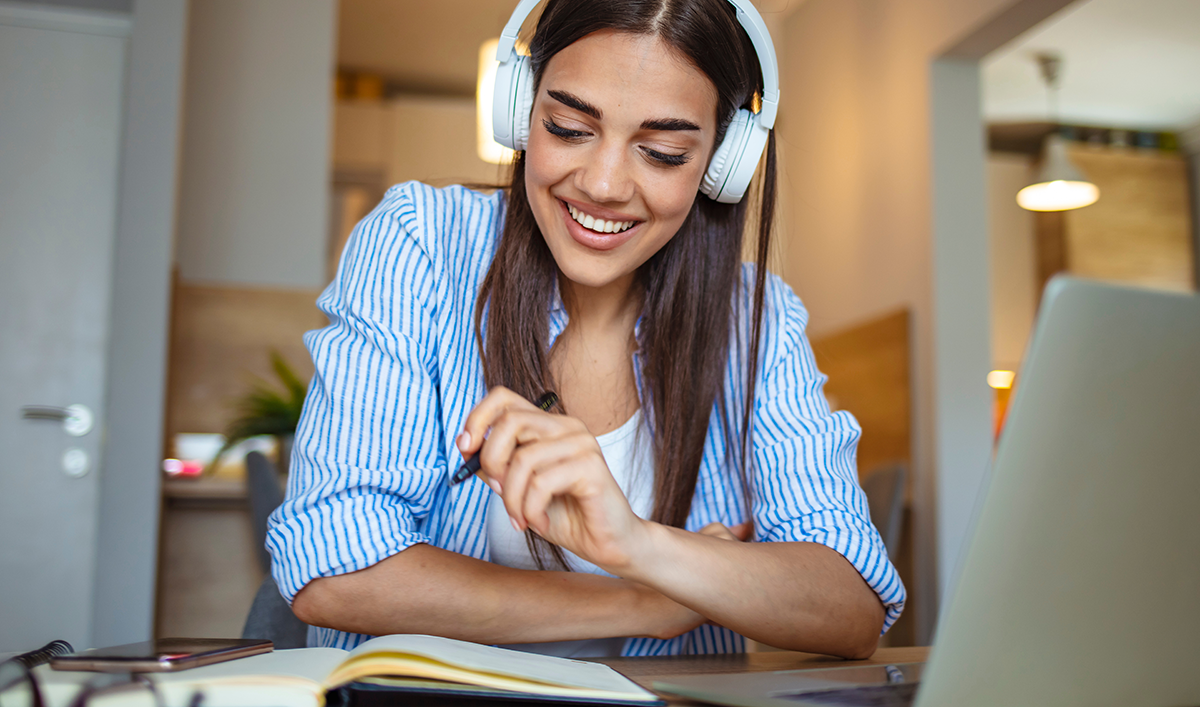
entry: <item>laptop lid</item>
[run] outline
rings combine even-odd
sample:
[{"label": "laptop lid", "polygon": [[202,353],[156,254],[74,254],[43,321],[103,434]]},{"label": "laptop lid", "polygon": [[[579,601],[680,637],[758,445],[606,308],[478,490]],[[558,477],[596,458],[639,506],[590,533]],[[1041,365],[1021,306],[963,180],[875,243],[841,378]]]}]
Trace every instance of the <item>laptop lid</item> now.
[{"label": "laptop lid", "polygon": [[1019,704],[1112,706],[1200,704],[1200,407],[1200,297],[1130,289],[1058,277],[1047,288],[1032,343],[997,452],[988,490],[954,591],[942,618],[916,703],[919,707]]},{"label": "laptop lid", "polygon": [[1138,290],[1061,277],[1049,284],[1026,361],[957,583],[923,674],[914,665],[681,677],[654,683],[656,690],[722,704],[755,707],[832,703],[809,691],[838,690],[838,704],[883,704],[897,692],[844,694],[856,685],[908,685],[920,678],[916,707],[1018,704],[1112,706],[1200,704],[1200,482],[1200,297]]}]

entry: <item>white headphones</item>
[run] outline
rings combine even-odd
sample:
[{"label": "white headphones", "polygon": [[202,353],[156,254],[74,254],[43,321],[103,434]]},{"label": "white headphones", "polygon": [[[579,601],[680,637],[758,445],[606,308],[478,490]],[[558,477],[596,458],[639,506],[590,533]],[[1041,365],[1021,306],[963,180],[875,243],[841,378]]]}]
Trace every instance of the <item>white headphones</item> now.
[{"label": "white headphones", "polygon": [[[760,111],[756,114],[744,108],[737,110],[721,143],[714,153],[700,187],[701,192],[718,202],[733,203],[740,201],[749,186],[777,114],[779,99],[777,59],[770,36],[761,16],[749,0],[727,0],[735,7],[737,19],[747,33],[756,50],[763,75],[763,92]],[[521,0],[503,30],[497,50],[498,66],[493,103],[493,129],[495,141],[518,152],[526,148],[530,127],[534,79],[529,58],[516,52],[517,37],[523,23],[541,0]]]}]

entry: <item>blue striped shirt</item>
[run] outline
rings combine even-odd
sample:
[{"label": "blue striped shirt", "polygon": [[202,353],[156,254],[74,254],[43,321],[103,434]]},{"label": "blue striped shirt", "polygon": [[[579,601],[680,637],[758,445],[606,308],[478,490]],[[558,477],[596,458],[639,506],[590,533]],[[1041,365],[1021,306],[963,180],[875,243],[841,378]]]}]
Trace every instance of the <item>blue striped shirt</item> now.
[{"label": "blue striped shirt", "polygon": [[[454,487],[446,482],[462,459],[453,441],[468,414],[487,392],[473,331],[475,297],[496,250],[503,219],[503,194],[484,195],[459,187],[436,189],[417,183],[396,185],[352,233],[335,279],[317,301],[331,325],[304,336],[316,367],[296,436],[285,502],[271,516],[267,543],[278,587],[289,601],[312,579],[361,570],[420,542],[485,560],[489,558],[486,523],[489,488],[476,478]],[[825,544],[840,553],[857,569],[886,606],[885,632],[901,613],[906,592],[869,517],[865,496],[857,483],[855,451],[861,431],[851,414],[831,411],[821,391],[826,377],[817,370],[804,330],[808,314],[790,288],[772,274],[767,281],[761,350],[752,422],[751,473],[743,475],[738,449],[727,449],[719,403],[712,413],[687,529],[695,531],[712,522],[734,525],[753,519],[756,542],[803,541]],[[724,410],[743,411],[754,265],[745,264],[735,306],[738,315],[724,379]],[[623,648],[624,655],[660,655],[743,651],[745,639],[728,629],[706,625],[670,640],[630,638]],[[322,628],[314,632],[319,645],[351,648],[370,637]],[[550,310],[550,343],[564,330],[568,318],[559,300]],[[634,364],[640,388],[640,362],[635,353]],[[743,416],[730,414],[736,429]]]}]

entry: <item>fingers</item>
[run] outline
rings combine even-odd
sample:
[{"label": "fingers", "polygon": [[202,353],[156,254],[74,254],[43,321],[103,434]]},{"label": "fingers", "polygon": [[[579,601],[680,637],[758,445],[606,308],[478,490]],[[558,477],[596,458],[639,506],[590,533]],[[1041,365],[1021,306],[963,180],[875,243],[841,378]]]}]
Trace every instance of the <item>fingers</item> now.
[{"label": "fingers", "polygon": [[[556,439],[521,446],[512,453],[502,481],[504,491],[502,495],[508,513],[519,530],[523,530],[530,525],[531,518],[544,518],[544,509],[549,503],[552,497],[546,497],[540,506],[535,505],[531,512],[527,499],[531,491],[536,489],[539,499],[549,487],[565,490],[565,485],[560,481],[552,485],[543,476],[553,470],[561,470],[580,466],[576,463],[593,452],[599,457],[599,448],[594,439],[587,434],[573,434]],[[534,523],[534,527],[544,531],[545,526]]]},{"label": "fingers", "polygon": [[456,443],[464,457],[468,457],[481,447],[489,429],[497,418],[510,409],[533,411],[537,409],[534,405],[513,391],[502,386],[493,387],[481,402],[469,414],[460,433],[456,439]]},{"label": "fingers", "polygon": [[698,533],[727,540],[742,541],[746,541],[752,536],[753,530],[753,521],[749,521],[730,527],[718,522],[710,523],[700,530]]},{"label": "fingers", "polygon": [[738,540],[728,527],[721,523],[717,522],[713,522],[702,528],[698,533],[727,540]]}]

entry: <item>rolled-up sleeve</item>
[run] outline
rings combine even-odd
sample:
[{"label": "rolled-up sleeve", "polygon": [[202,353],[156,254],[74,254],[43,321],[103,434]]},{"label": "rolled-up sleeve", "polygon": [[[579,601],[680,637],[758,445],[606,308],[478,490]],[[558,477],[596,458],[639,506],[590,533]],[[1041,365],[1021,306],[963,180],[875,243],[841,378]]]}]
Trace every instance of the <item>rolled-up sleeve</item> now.
[{"label": "rolled-up sleeve", "polygon": [[428,538],[422,531],[421,521],[428,513],[445,467],[438,441],[442,437],[438,413],[436,341],[436,273],[428,252],[410,228],[411,206],[403,189],[397,188],[353,231],[336,277],[317,302],[331,324],[304,337],[316,367],[296,435],[285,502],[270,517],[267,545],[273,557],[273,576],[288,601],[312,579],[361,570]]},{"label": "rolled-up sleeve", "polygon": [[827,377],[820,373],[804,331],[807,315],[801,303],[786,285],[772,277],[766,315],[772,319],[763,342],[764,353],[753,419],[753,509],[758,540],[810,542],[826,545],[845,557],[878,595],[886,610],[885,632],[901,614],[906,596],[905,589],[870,518],[866,498],[857,481],[856,450],[862,429],[847,411],[831,412],[822,390]]}]

